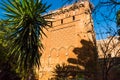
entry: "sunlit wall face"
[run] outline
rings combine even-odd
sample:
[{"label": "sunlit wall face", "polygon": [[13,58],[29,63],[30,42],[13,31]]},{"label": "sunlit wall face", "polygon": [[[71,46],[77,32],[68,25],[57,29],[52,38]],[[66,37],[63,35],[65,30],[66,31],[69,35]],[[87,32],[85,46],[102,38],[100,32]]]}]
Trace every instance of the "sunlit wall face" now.
[{"label": "sunlit wall face", "polygon": [[[83,70],[85,69],[85,66],[78,64],[74,64],[70,61],[75,60],[75,63],[77,63],[81,60],[78,60],[78,58],[82,58],[78,52],[76,51],[79,49],[80,49],[80,53],[84,53],[82,54],[84,56],[82,64],[83,62],[84,64],[84,60],[87,59],[85,55],[84,54],[86,54],[87,56],[88,57],[94,57],[90,55],[90,56],[87,55],[87,53],[94,54],[93,49],[89,49],[94,47],[95,36],[93,26],[93,21],[90,14],[91,10],[88,2],[80,2],[75,4],[74,4],[62,7],[63,8],[58,9],[48,13],[48,14],[52,14],[48,16],[53,18],[50,20],[53,21],[51,25],[53,27],[43,31],[46,33],[47,37],[45,36],[43,36],[43,38],[42,42],[44,46],[44,50],[42,56],[40,60],[41,60],[41,64],[42,66],[40,72],[43,72],[42,77],[39,79],[42,80],[47,80],[48,77],[51,78],[53,73],[50,71],[53,71],[56,65],[58,64],[62,65],[64,63],[68,65],[79,65],[80,69]],[[85,63],[86,64],[87,60]],[[47,16],[46,14],[45,16]],[[92,61],[94,60],[90,60]],[[96,61],[95,59],[94,61]],[[93,63],[95,62],[91,62]],[[41,73],[39,74],[41,75]]]}]

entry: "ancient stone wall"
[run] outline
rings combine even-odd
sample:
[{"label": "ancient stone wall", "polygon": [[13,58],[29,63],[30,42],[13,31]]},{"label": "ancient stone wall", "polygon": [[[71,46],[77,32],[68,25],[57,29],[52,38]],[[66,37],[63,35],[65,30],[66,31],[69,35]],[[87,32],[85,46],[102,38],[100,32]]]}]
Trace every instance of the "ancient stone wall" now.
[{"label": "ancient stone wall", "polygon": [[53,25],[52,26],[52,27],[45,30],[44,31],[47,36],[43,36],[43,38],[42,42],[44,46],[44,50],[42,54],[42,56],[40,60],[41,62],[41,66],[39,70],[37,70],[38,75],[39,79],[40,80],[48,80],[49,77],[49,80],[52,76],[53,75],[51,71],[53,71],[54,67],[58,64],[64,64],[62,63],[70,64],[67,59],[70,58],[77,58],[77,55],[73,52],[74,48],[78,47],[82,47],[83,46],[81,42],[80,42],[81,40],[90,41],[94,44],[95,35],[94,34],[93,25],[91,15],[90,3],[87,1],[83,1],[85,2],[80,2],[70,5],[67,6],[54,11],[44,16],[48,17],[52,17],[51,21],[53,22],[49,24]]}]

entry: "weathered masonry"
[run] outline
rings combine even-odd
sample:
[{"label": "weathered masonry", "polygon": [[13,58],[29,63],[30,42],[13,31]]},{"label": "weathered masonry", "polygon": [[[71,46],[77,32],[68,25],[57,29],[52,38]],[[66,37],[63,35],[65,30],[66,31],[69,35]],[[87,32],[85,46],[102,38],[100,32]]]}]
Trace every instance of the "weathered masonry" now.
[{"label": "weathered masonry", "polygon": [[[42,42],[44,46],[44,50],[42,56],[40,60],[41,62],[41,68],[38,70],[37,71],[39,80],[48,80],[53,77],[53,73],[52,72],[56,65],[59,64],[61,64],[60,65],[64,63],[66,64],[73,65],[73,64],[68,62],[68,58],[78,58],[77,54],[74,53],[73,50],[78,47],[80,48],[85,47],[82,45],[85,45],[84,42],[84,41],[88,42],[92,42],[90,43],[94,44],[95,40],[94,41],[95,37],[93,27],[92,19],[91,16],[91,12],[90,3],[87,1],[82,1],[84,2],[79,2],[74,4],[63,7],[50,13],[48,13],[47,17],[52,17],[51,21],[52,20],[53,22],[51,23],[52,27],[53,28],[48,28],[48,30],[44,30],[45,34],[46,32],[47,37],[44,36]],[[79,66],[81,69],[85,69],[85,67],[83,66]],[[83,42],[81,42],[82,40]]]}]

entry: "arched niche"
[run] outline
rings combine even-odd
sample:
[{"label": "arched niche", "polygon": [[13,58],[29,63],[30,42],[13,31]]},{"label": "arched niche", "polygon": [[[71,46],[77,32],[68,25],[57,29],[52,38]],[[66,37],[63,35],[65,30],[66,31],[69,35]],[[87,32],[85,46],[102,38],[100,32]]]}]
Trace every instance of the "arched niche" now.
[{"label": "arched niche", "polygon": [[68,47],[67,51],[69,58],[76,58],[76,54],[72,51],[76,48],[72,45]]},{"label": "arched niche", "polygon": [[50,50],[50,55],[48,56],[55,57],[59,54],[57,54],[57,50],[58,49],[54,48]]},{"label": "arched niche", "polygon": [[49,66],[52,67],[57,63],[56,59],[57,61],[57,57],[58,53],[57,55],[58,52],[56,48],[53,48],[53,50],[52,48],[48,57]]},{"label": "arched niche", "polygon": [[59,63],[62,64],[62,63],[66,63],[66,55],[67,49],[65,47],[61,47],[58,51],[59,57]]},{"label": "arched niche", "polygon": [[72,64],[77,63],[77,55],[72,51],[76,48],[72,45],[70,46],[69,46],[67,50],[68,54],[67,63],[70,65],[74,65]]}]

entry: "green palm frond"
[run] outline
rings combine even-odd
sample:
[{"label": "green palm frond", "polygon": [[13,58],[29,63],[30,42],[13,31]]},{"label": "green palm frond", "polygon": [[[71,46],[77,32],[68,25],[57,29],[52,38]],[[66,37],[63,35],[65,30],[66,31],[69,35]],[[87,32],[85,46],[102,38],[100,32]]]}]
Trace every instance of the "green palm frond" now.
[{"label": "green palm frond", "polygon": [[44,27],[49,25],[48,24],[49,21],[45,21],[47,20],[40,14],[44,14],[46,11],[50,6],[51,5],[46,6],[46,2],[44,5],[41,0],[3,0],[2,5],[2,9],[5,10],[6,13],[5,14],[9,23],[8,25],[10,25],[13,30],[12,35],[11,34],[10,38],[12,45],[11,43],[10,53],[9,55],[13,57],[11,58],[16,58],[18,63],[19,63],[19,66],[24,65],[24,66],[26,69],[34,66],[39,66],[40,62],[40,58],[43,47],[42,43],[40,42],[42,37],[42,36],[40,35],[45,34],[42,28],[46,28]]}]

